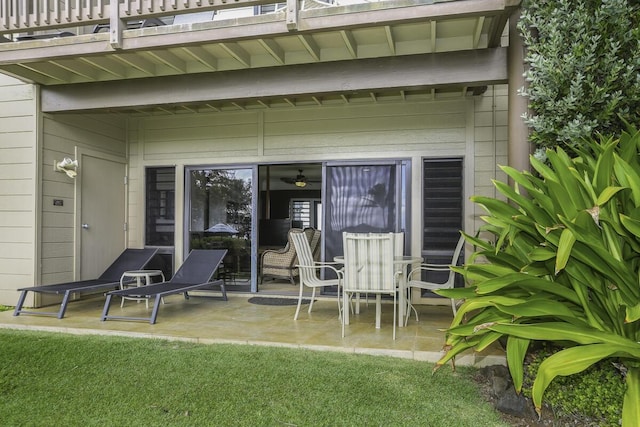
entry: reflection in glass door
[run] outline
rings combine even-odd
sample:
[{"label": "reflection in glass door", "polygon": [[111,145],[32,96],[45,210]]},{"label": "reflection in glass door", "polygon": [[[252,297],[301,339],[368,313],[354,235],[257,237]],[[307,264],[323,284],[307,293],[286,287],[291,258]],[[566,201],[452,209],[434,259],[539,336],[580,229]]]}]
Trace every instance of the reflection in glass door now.
[{"label": "reflection in glass door", "polygon": [[193,249],[227,249],[228,253],[218,271],[219,278],[224,279],[227,285],[250,285],[252,276],[252,239],[253,207],[252,186],[254,170],[250,168],[204,169],[206,168],[187,170],[188,196],[188,237],[187,252]]},{"label": "reflection in glass door", "polygon": [[[391,162],[384,164],[328,165],[326,169],[326,179],[325,226],[323,232],[325,236],[325,260],[332,260],[334,256],[343,254],[342,245],[342,232],[394,232],[405,231],[405,218],[407,207],[403,196],[407,194],[406,183],[406,167],[405,162]],[[405,246],[408,245],[408,236],[405,236]]]}]

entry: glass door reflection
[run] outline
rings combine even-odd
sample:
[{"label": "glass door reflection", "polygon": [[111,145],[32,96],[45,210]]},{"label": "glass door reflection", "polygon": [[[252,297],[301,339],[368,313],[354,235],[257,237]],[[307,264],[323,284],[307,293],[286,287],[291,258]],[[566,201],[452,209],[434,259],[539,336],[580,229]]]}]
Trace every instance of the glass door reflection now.
[{"label": "glass door reflection", "polygon": [[203,169],[188,170],[189,200],[189,236],[187,252],[193,249],[227,249],[228,253],[218,271],[219,278],[231,285],[251,284],[251,259],[252,237],[253,205],[252,187],[253,168]]}]

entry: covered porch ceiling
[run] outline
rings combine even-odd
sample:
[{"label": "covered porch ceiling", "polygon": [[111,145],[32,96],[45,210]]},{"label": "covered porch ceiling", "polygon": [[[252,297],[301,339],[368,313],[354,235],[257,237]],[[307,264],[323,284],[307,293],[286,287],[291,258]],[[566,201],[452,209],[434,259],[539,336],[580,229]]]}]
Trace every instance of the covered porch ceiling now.
[{"label": "covered porch ceiling", "polygon": [[147,114],[275,108],[342,103],[382,102],[388,100],[432,99],[481,93],[487,84],[506,83],[506,48],[502,48],[505,25],[521,0],[394,0],[338,6],[318,4],[305,0],[298,14],[295,29],[287,25],[287,11],[227,19],[222,18],[174,25],[166,19],[167,25],[123,31],[121,48],[115,49],[111,46],[108,32],[0,43],[0,72],[42,85],[42,106],[44,112],[103,111]]}]

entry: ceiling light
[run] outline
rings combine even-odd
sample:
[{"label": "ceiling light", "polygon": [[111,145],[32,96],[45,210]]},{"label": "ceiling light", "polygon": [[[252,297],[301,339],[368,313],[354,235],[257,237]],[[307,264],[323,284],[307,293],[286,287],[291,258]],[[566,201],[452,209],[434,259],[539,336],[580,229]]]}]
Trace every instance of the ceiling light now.
[{"label": "ceiling light", "polygon": [[296,186],[302,188],[306,186],[307,184],[306,178],[302,173],[302,169],[299,169],[299,173],[296,177],[294,182]]}]

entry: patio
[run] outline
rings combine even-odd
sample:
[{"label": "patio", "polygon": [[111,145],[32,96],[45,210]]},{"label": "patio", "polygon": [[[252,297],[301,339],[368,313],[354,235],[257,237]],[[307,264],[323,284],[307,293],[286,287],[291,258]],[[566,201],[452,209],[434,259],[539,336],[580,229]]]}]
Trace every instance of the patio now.
[{"label": "patio", "polygon": [[[449,306],[417,306],[420,322],[413,317],[407,327],[397,329],[397,340],[392,339],[392,311],[386,303],[382,306],[382,328],[375,329],[375,304],[371,300],[368,307],[363,304],[360,315],[351,317],[351,324],[347,326],[346,337],[342,338],[335,297],[317,297],[311,315],[307,313],[308,306],[303,306],[298,321],[292,320],[296,305],[278,306],[252,304],[247,301],[252,297],[283,297],[282,290],[257,294],[229,292],[229,299],[226,303],[218,298],[192,298],[187,301],[179,294],[165,298],[166,304],[161,305],[157,322],[154,326],[146,322],[124,321],[99,321],[105,300],[104,296],[85,297],[69,304],[66,317],[60,320],[53,317],[29,315],[13,316],[13,311],[0,312],[0,328],[35,330],[79,334],[113,335],[187,341],[207,344],[224,343],[275,346],[399,357],[434,362],[440,358],[444,337],[442,330],[448,326],[453,316]],[[506,363],[503,351],[497,346],[481,354],[469,353],[456,359],[456,364],[482,366]],[[123,309],[114,301],[110,312],[116,314],[120,311],[133,316],[146,311],[145,304],[127,301]]]}]

